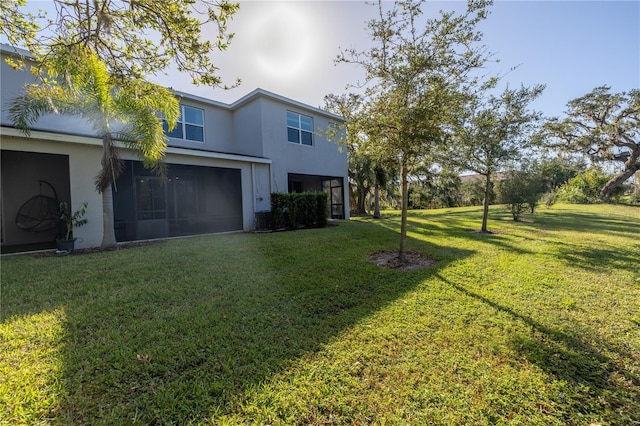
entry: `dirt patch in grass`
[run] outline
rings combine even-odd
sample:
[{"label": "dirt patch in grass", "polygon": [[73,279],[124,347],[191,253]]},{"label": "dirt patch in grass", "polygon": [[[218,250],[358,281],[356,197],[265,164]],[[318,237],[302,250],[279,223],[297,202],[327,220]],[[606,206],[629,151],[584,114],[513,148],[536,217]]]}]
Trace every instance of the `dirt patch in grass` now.
[{"label": "dirt patch in grass", "polygon": [[397,251],[377,251],[369,255],[368,258],[379,266],[389,269],[402,270],[414,270],[427,268],[431,267],[435,264],[436,260],[424,254],[413,251],[408,251],[406,254],[406,258],[403,262],[399,259]]}]

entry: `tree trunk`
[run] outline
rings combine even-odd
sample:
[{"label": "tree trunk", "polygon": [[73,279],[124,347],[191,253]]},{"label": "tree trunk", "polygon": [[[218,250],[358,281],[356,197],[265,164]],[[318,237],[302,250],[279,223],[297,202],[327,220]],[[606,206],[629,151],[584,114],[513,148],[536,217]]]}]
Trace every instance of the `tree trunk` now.
[{"label": "tree trunk", "polygon": [[609,180],[601,190],[601,195],[608,199],[609,199],[614,189],[623,183],[632,176],[638,171],[640,170],[640,164],[635,164],[635,165],[619,173]]},{"label": "tree trunk", "polygon": [[101,245],[102,248],[112,248],[116,246],[116,242],[114,229],[113,208],[113,199],[112,186],[108,184],[107,188],[102,189],[103,224],[103,237]]},{"label": "tree trunk", "polygon": [[365,188],[361,186],[358,186],[358,191],[357,189],[358,197],[357,203],[358,209],[358,213],[361,214],[366,214],[366,196],[367,192]]},{"label": "tree trunk", "polygon": [[407,228],[408,195],[408,179],[407,177],[408,173],[406,165],[405,166],[404,161],[401,165],[401,178],[402,182],[401,189],[402,193],[401,198],[401,221],[400,242],[400,246],[398,256],[400,262],[406,262],[406,250]]},{"label": "tree trunk", "polygon": [[379,185],[377,181],[376,182],[374,188],[374,211],[373,218],[378,219],[382,216],[380,216],[379,197]]},{"label": "tree trunk", "polygon": [[483,209],[483,216],[482,223],[481,232],[488,232],[487,226],[489,207],[490,188],[491,182],[491,176],[489,172],[485,177],[486,177],[484,192]]}]

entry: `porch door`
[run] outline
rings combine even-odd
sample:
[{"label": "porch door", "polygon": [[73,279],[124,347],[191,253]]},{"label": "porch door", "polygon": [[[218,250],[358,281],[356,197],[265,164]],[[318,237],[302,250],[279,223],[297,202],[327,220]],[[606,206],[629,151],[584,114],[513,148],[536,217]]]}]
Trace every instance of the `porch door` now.
[{"label": "porch door", "polygon": [[329,204],[328,202],[329,216],[333,219],[344,219],[344,193],[343,189],[342,178],[334,178],[332,179],[326,179],[322,181],[323,191],[329,193]]},{"label": "porch door", "polygon": [[169,236],[169,228],[167,212],[166,193],[166,186],[161,178],[144,176],[146,177],[136,177],[136,213],[137,217],[136,236],[137,240],[160,238]]}]

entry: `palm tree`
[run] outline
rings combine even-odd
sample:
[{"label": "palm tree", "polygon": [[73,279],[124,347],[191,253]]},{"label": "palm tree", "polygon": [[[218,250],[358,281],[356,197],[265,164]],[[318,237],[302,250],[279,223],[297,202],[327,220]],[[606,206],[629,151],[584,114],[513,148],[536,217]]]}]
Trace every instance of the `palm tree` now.
[{"label": "palm tree", "polygon": [[170,129],[175,126],[179,113],[179,102],[168,89],[140,80],[129,80],[119,85],[109,73],[105,64],[90,50],[78,46],[73,48],[58,51],[47,58],[44,65],[51,79],[43,78],[41,84],[27,85],[25,93],[11,101],[9,111],[11,120],[18,129],[28,136],[32,125],[43,115],[53,113],[80,117],[88,121],[102,140],[101,168],[95,179],[95,185],[98,192],[102,194],[103,220],[103,238],[101,244],[102,248],[114,247],[116,243],[113,218],[113,200],[112,185],[122,172],[123,164],[119,154],[121,145],[136,151],[143,161],[145,166],[159,173],[163,173],[163,159],[167,138],[162,127],[161,116],[166,120]]}]

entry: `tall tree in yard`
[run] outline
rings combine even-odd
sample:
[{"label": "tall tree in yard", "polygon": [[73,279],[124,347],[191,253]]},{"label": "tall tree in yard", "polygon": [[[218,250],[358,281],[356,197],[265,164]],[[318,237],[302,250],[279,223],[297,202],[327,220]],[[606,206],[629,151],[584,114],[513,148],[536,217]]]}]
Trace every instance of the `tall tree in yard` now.
[{"label": "tall tree in yard", "polygon": [[368,133],[363,148],[376,162],[397,164],[401,183],[402,207],[400,242],[398,256],[401,262],[406,260],[408,177],[416,163],[428,161],[442,146],[448,126],[465,97],[463,93],[475,82],[471,71],[482,66],[487,59],[484,47],[475,45],[481,40],[481,35],[476,29],[476,23],[485,18],[490,1],[469,1],[465,13],[441,12],[437,18],[425,18],[421,12],[427,1],[406,0],[397,2],[385,11],[385,3],[378,0],[378,17],[367,24],[374,44],[368,51],[346,50],[339,56],[338,61],[360,65],[366,72],[367,86],[365,93],[364,113],[359,116],[359,128]]},{"label": "tall tree in yard", "polygon": [[467,110],[454,129],[453,139],[456,143],[451,145],[447,156],[450,162],[460,168],[472,171],[482,176],[484,180],[484,195],[481,231],[488,232],[487,224],[492,180],[496,172],[518,159],[530,145],[530,136],[540,118],[540,113],[528,109],[528,104],[543,92],[545,86],[536,86],[532,88],[522,87],[516,90],[507,88],[501,95],[486,98],[478,97],[467,104]]},{"label": "tall tree in yard", "polygon": [[113,203],[112,184],[121,173],[123,166],[119,153],[119,142],[137,152],[148,169],[162,170],[162,159],[166,145],[166,138],[159,115],[163,115],[170,129],[174,127],[179,114],[179,105],[177,99],[168,89],[140,80],[129,80],[126,85],[119,85],[108,72],[106,66],[91,50],[78,46],[74,49],[65,48],[56,55],[50,55],[47,63],[49,74],[61,83],[31,85],[26,87],[25,93],[11,101],[9,111],[11,119],[16,127],[28,135],[32,124],[45,114],[54,113],[80,117],[89,122],[102,140],[102,151],[101,168],[95,180],[96,190],[102,194],[103,220],[103,232],[102,247],[111,247],[116,245],[113,220]]},{"label": "tall tree in yard", "polygon": [[610,86],[596,87],[592,92],[571,101],[567,104],[566,118],[562,120],[558,118],[551,119],[545,124],[542,141],[544,145],[570,152],[578,152],[586,155],[596,162],[609,161],[621,163],[621,170],[610,179],[601,189],[601,195],[608,199],[613,190],[635,174],[640,168],[640,89],[619,93],[610,93]]}]

